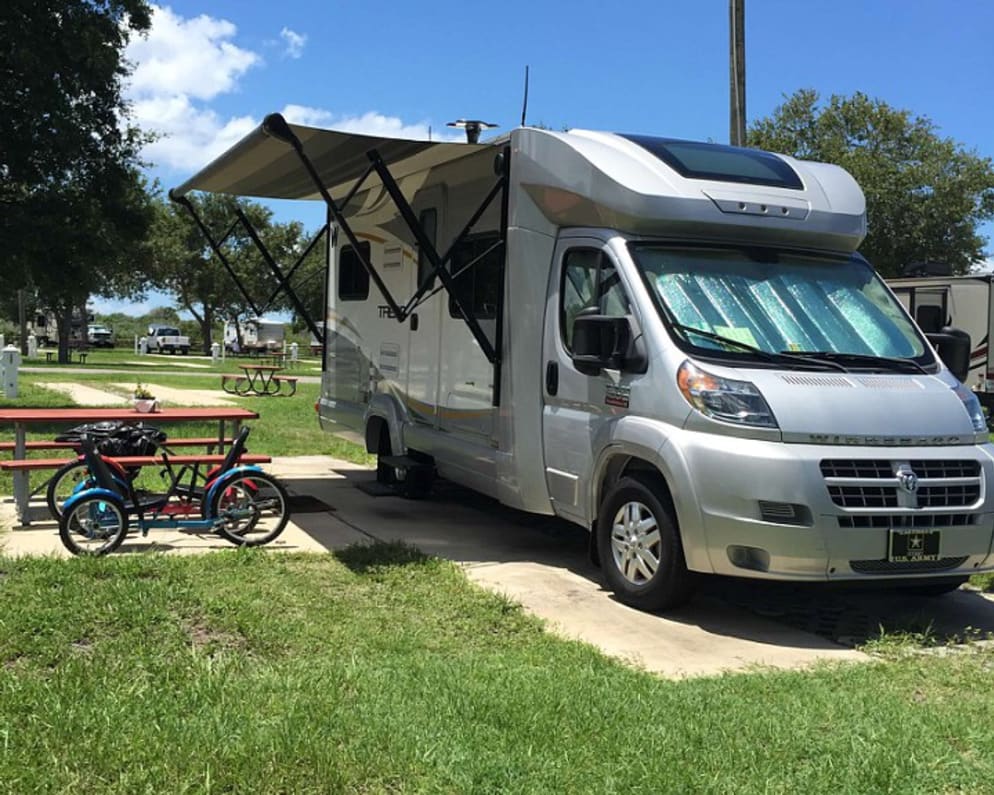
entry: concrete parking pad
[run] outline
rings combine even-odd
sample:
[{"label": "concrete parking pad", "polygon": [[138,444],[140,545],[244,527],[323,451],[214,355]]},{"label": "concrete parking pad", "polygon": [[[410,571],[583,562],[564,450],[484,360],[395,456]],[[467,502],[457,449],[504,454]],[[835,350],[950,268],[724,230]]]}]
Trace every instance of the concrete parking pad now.
[{"label": "concrete parking pad", "polygon": [[39,382],[39,386],[59,392],[68,396],[79,406],[116,406],[125,405],[130,402],[129,398],[116,393],[77,383],[63,382],[49,382]]}]

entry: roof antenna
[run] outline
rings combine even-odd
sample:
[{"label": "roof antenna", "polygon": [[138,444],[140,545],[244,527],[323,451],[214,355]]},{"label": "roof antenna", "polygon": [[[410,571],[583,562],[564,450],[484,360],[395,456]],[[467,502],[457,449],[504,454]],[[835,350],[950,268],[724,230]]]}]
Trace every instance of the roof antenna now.
[{"label": "roof antenna", "polygon": [[460,119],[456,121],[447,123],[447,127],[453,127],[464,128],[468,143],[473,144],[478,143],[481,131],[498,127],[499,125],[478,120],[470,120]]},{"label": "roof antenna", "polygon": [[529,79],[529,67],[526,63],[525,70],[524,95],[521,119],[521,125],[522,127],[526,126],[526,116],[528,99]]}]

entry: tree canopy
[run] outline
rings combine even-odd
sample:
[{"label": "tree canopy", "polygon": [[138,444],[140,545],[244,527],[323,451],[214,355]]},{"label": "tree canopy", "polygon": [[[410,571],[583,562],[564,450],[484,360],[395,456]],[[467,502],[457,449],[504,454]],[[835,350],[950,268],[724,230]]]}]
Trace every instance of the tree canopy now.
[{"label": "tree canopy", "polygon": [[748,134],[749,145],[802,158],[835,163],[850,172],[863,189],[867,201],[868,235],[859,249],[884,277],[899,275],[902,265],[929,260],[948,263],[958,273],[965,273],[984,258],[984,238],[978,233],[978,225],[994,217],[994,164],[952,140],[941,136],[932,121],[859,93],[847,97],[834,95],[823,105],[816,90],[803,89],[788,98],[771,116],[753,123]]},{"label": "tree canopy", "polygon": [[84,306],[89,294],[122,295],[139,294],[144,284],[137,277],[152,213],[138,158],[143,135],[127,122],[127,107],[122,96],[122,82],[130,70],[122,53],[130,35],[149,29],[151,11],[145,0],[6,0],[0,7],[0,212],[3,218],[5,286],[33,291],[44,304],[64,317],[75,307]]}]

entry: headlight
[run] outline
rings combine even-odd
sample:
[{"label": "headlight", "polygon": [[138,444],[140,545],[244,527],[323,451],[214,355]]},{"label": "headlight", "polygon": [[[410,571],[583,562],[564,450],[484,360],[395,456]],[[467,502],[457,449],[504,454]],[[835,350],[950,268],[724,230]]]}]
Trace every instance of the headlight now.
[{"label": "headlight", "polygon": [[750,382],[728,379],[702,371],[689,361],[685,361],[678,370],[677,379],[679,389],[691,406],[707,416],[717,420],[741,425],[770,428],[779,428],[772,412],[759,390]]},{"label": "headlight", "polygon": [[962,402],[969,416],[975,432],[987,432],[987,422],[981,405],[979,400],[971,390],[959,382],[952,390]]}]

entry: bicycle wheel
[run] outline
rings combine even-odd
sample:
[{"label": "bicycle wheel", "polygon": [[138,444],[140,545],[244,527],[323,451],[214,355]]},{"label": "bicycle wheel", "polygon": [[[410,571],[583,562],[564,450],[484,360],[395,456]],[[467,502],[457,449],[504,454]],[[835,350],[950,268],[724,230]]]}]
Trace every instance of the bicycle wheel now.
[{"label": "bicycle wheel", "polygon": [[46,498],[49,509],[54,518],[59,519],[62,515],[62,506],[67,499],[82,490],[88,487],[90,480],[88,467],[84,461],[80,460],[67,462],[62,468],[58,469],[49,481],[46,492]]},{"label": "bicycle wheel", "polygon": [[65,547],[74,555],[101,555],[110,553],[119,547],[127,533],[129,519],[121,503],[109,501],[105,497],[95,495],[90,497],[84,497],[68,511],[63,513],[59,526],[60,537]]},{"label": "bicycle wheel", "polygon": [[284,487],[274,478],[264,473],[247,473],[236,476],[215,493],[211,499],[209,515],[215,519],[215,529],[224,538],[235,545],[244,546],[256,546],[268,543],[277,538],[286,526],[289,518],[289,501]]}]

